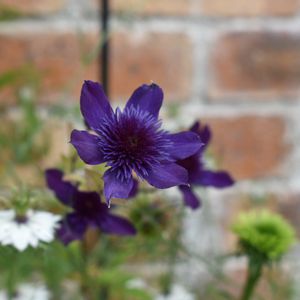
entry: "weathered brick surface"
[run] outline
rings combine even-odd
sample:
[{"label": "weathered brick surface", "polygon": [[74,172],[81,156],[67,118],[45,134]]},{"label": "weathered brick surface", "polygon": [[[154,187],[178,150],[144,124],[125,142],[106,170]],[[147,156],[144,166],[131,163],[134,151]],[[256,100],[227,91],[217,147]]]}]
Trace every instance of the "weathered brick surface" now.
[{"label": "weathered brick surface", "polygon": [[[89,65],[85,66],[82,59],[83,53],[87,54],[92,49],[96,46],[96,35],[90,35],[84,38],[79,39],[75,34],[69,33],[24,33],[20,32],[13,35],[0,34],[0,54],[2,58],[0,62],[0,74],[12,70],[23,68],[25,65],[37,73],[40,81],[40,101],[52,102],[61,100],[61,95],[66,92],[73,92],[79,95],[79,88],[84,78],[96,79],[96,74],[95,65]],[[5,89],[1,91],[0,99],[2,103],[13,100],[12,94],[8,99],[9,90]],[[28,80],[26,73],[21,81],[23,82]]]},{"label": "weathered brick surface", "polygon": [[239,95],[243,94],[260,97],[275,97],[294,96],[299,93],[300,81],[300,34],[294,34],[281,32],[277,33],[265,32],[249,32],[247,33],[238,32],[227,34],[223,36],[216,42],[211,58],[211,77],[209,90],[210,94],[213,98],[221,98],[225,96]]},{"label": "weathered brick surface", "polygon": [[114,34],[112,41],[112,52],[111,61],[112,65],[111,76],[111,86],[112,94],[114,98],[126,97],[138,86],[142,83],[148,83],[152,80],[156,82],[162,86],[165,92],[165,99],[168,101],[186,100],[191,93],[192,69],[192,58],[193,50],[190,41],[184,34],[170,33],[150,33],[143,35],[129,34],[124,32]]},{"label": "weathered brick surface", "polygon": [[292,15],[296,14],[299,9],[299,0],[254,0],[250,1],[244,0],[202,0],[201,6],[203,14],[210,16],[218,16],[222,17],[237,16],[285,16]]},{"label": "weathered brick surface", "polygon": [[126,1],[122,0],[112,0],[111,6],[114,12],[126,14],[127,13],[131,14],[154,15],[185,15],[192,12],[191,5],[191,0],[172,0],[172,3],[170,5],[170,0],[130,0]]},{"label": "weathered brick surface", "polygon": [[284,196],[277,197],[277,203],[278,203],[277,207],[277,211],[283,215],[290,223],[295,229],[297,233],[298,238],[300,238],[300,217],[299,219],[300,213],[300,194],[298,193],[288,193]]},{"label": "weathered brick surface", "polygon": [[229,118],[218,118],[205,120],[211,126],[213,134],[212,144],[212,152],[218,160],[222,168],[231,172],[234,178],[238,180],[243,179],[255,179],[278,174],[279,169],[284,160],[289,148],[284,139],[286,129],[284,120],[279,117],[262,117],[253,115]]},{"label": "weathered brick surface", "polygon": [[[242,16],[246,17],[257,16],[288,16],[295,15],[299,10],[300,6],[299,0],[255,0],[251,1],[243,0],[164,0],[111,0],[110,4],[113,12],[118,14],[127,15],[150,16],[189,16],[193,15],[215,17],[238,17]],[[89,0],[90,11],[99,8],[99,1],[95,0]]]},{"label": "weathered brick surface", "polygon": [[52,13],[56,12],[62,9],[66,4],[66,0],[0,0],[0,10],[5,8],[7,9],[11,9],[22,14],[31,15],[45,14]]},{"label": "weathered brick surface", "polygon": [[[29,64],[39,72],[41,84],[40,99],[45,102],[58,102],[65,93],[74,95],[74,101],[78,99],[81,84],[84,79],[98,80],[98,74],[99,66],[96,58],[86,65],[85,58],[96,49],[99,40],[96,33],[90,33],[84,36],[80,37],[73,33],[24,33],[20,32],[13,35],[0,34],[0,54],[2,58],[0,62],[0,74]],[[192,50],[189,41],[184,35],[176,34],[153,33],[139,37],[135,35],[130,35],[126,32],[112,33],[111,74],[111,90],[112,98],[127,99],[134,88],[145,82],[154,80],[164,88],[167,100],[175,100],[184,99],[189,96],[192,72],[191,54]],[[0,98],[3,103],[13,99],[10,92],[4,89],[1,93]]]}]

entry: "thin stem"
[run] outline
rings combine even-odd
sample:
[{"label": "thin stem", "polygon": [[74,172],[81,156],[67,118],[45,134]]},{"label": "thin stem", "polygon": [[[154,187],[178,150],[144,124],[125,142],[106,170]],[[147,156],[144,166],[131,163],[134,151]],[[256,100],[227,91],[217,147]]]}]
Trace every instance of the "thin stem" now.
[{"label": "thin stem", "polygon": [[88,248],[86,244],[86,240],[84,238],[81,242],[81,261],[80,265],[81,281],[81,291],[83,296],[84,294],[85,299],[90,300],[92,299],[90,294],[89,283],[88,264]]},{"label": "thin stem", "polygon": [[11,300],[14,298],[16,291],[16,284],[17,278],[16,278],[18,273],[17,270],[17,266],[19,261],[18,258],[19,257],[17,253],[16,254],[14,250],[11,257],[13,262],[14,262],[11,266],[11,268],[9,268],[6,280],[6,284],[8,299]]},{"label": "thin stem", "polygon": [[247,278],[243,291],[241,298],[241,300],[250,300],[252,297],[256,286],[261,276],[262,272],[263,263],[260,261],[254,261],[254,259],[249,259],[248,264],[248,271]]},{"label": "thin stem", "polygon": [[100,69],[102,84],[106,95],[108,95],[109,91],[109,41],[108,37],[109,33],[109,23],[110,13],[109,4],[109,0],[101,0],[101,27],[103,39],[103,42],[100,61],[101,61],[101,71]]},{"label": "thin stem", "polygon": [[182,224],[184,216],[184,210],[185,212],[184,206],[181,206],[180,209],[178,216],[178,226],[173,234],[169,247],[170,247],[169,251],[168,264],[168,272],[167,272],[163,288],[163,294],[167,295],[171,292],[172,284],[174,280],[175,272],[175,266],[179,254],[181,238],[181,234]]},{"label": "thin stem", "polygon": [[95,286],[95,280],[91,276],[89,272],[89,264],[90,262],[89,257],[92,253],[96,245],[99,240],[99,235],[97,231],[91,229],[86,232],[84,237],[81,243],[81,266],[80,270],[81,274],[81,290],[85,300],[109,300],[110,291],[109,286],[104,285],[102,286]]}]

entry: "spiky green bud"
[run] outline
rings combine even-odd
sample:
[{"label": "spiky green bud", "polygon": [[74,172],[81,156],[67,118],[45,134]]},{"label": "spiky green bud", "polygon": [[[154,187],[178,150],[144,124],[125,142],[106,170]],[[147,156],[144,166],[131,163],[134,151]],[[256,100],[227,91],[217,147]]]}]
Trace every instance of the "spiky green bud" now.
[{"label": "spiky green bud", "polygon": [[246,254],[251,257],[255,257],[263,260],[264,261],[271,261],[280,259],[287,251],[294,242],[296,241],[295,232],[292,226],[284,219],[280,215],[264,210],[262,211],[253,211],[241,214],[233,225],[232,228],[233,232],[238,236],[240,248],[241,252]]}]

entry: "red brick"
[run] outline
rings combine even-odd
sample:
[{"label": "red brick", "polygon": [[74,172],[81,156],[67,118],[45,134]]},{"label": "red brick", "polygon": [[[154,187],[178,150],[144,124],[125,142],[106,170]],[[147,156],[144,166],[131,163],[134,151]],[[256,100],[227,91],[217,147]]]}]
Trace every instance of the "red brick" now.
[{"label": "red brick", "polygon": [[190,1],[184,0],[172,0],[170,3],[170,0],[130,0],[126,1],[122,0],[112,0],[112,3],[111,3],[113,11],[119,13],[126,14],[159,15],[183,15],[187,14],[191,12],[191,6]]},{"label": "red brick", "polygon": [[148,83],[152,80],[162,86],[165,92],[165,99],[172,101],[185,100],[189,95],[191,91],[192,71],[192,49],[190,41],[184,34],[168,33],[148,33],[143,35],[129,34],[124,32],[114,35],[112,43],[112,55],[111,59],[112,65],[111,79],[112,94],[114,98],[128,97],[132,90],[144,82]]},{"label": "red brick", "polygon": [[299,0],[254,0],[250,1],[246,0],[202,0],[202,10],[203,14],[210,16],[218,16],[222,17],[233,16],[285,16],[292,15],[296,14],[299,9]]},{"label": "red brick", "polygon": [[269,117],[250,116],[244,116],[229,118],[222,118],[205,120],[211,126],[213,134],[212,145],[212,151],[214,155],[219,161],[221,168],[229,171],[235,179],[254,179],[276,175],[280,174],[280,166],[283,162],[289,147],[284,141],[285,131],[285,125],[284,120],[277,116]]},{"label": "red brick", "polygon": [[[169,0],[111,0],[110,5],[113,12],[118,15],[127,16],[137,15],[138,16],[183,16],[195,12],[192,7],[190,1],[184,0],[172,0],[172,2]],[[88,4],[88,10],[94,11],[99,9],[99,0],[89,0]]]},{"label": "red brick", "polygon": [[14,0],[0,0],[0,10],[4,8],[13,10],[22,13],[20,14],[32,15],[45,14],[52,13],[56,12],[60,10],[65,6],[67,0]]},{"label": "red brick", "polygon": [[[52,102],[61,101],[62,94],[66,92],[74,92],[78,100],[81,83],[85,78],[96,79],[96,68],[95,64],[84,68],[82,61],[82,53],[86,53],[96,46],[96,35],[90,35],[80,39],[73,33],[25,33],[19,32],[13,35],[0,34],[0,54],[2,58],[0,62],[0,74],[14,69],[23,68],[25,64],[37,72],[40,77],[40,101]],[[8,88],[1,91],[0,99],[2,103],[8,103],[14,100]],[[21,81],[27,81],[26,75]]]},{"label": "red brick", "polygon": [[[96,33],[91,33],[80,38],[72,33],[27,33],[19,32],[13,35],[0,34],[0,74],[13,69],[29,64],[36,68],[41,75],[40,102],[50,102],[61,101],[63,95],[73,94],[75,102],[79,97],[79,92],[84,79],[98,80],[99,65],[96,59],[90,64],[84,65],[81,58],[96,49],[98,40]],[[130,35],[126,31],[112,34],[111,73],[111,90],[112,98],[127,99],[134,88],[145,82],[148,83],[152,80],[158,83],[164,88],[167,100],[173,100],[184,99],[189,95],[192,72],[191,53],[192,49],[189,41],[184,35],[178,34],[150,33],[142,36]],[[11,103],[13,99],[9,89],[1,90],[0,98],[3,103]]]},{"label": "red brick", "polygon": [[211,57],[211,64],[212,72],[210,81],[209,92],[212,98],[222,99],[224,97],[231,97],[244,95],[256,97],[256,99],[275,97],[295,96],[299,93],[300,81],[300,34],[260,32],[250,32],[246,33],[236,32],[222,36],[215,44]]},{"label": "red brick", "polygon": [[300,194],[286,194],[285,196],[281,196],[277,197],[278,200],[277,211],[283,215],[290,223],[293,226],[297,233],[298,239],[300,238],[300,217],[299,219],[300,213]]},{"label": "red brick", "polygon": [[[299,0],[255,0],[251,1],[243,0],[164,0],[111,0],[111,6],[113,11],[125,15],[141,15],[148,16],[152,15],[165,16],[205,15],[206,16],[220,17],[239,16],[287,16],[296,14],[299,9]],[[99,2],[96,0],[91,0],[92,4],[92,7],[96,8]]]}]

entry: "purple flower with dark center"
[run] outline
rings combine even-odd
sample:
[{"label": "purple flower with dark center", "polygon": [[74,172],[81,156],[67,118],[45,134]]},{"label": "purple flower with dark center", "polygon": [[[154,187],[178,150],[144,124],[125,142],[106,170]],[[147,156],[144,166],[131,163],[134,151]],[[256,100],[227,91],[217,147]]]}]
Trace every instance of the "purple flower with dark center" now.
[{"label": "purple flower with dark center", "polygon": [[63,180],[63,173],[56,169],[50,169],[46,171],[46,179],[48,187],[53,191],[58,199],[65,205],[72,208],[72,212],[68,213],[62,221],[60,226],[57,231],[58,238],[65,244],[67,244],[74,240],[81,239],[89,226],[100,229],[104,233],[120,235],[134,235],[136,231],[132,224],[124,218],[111,214],[106,204],[102,203],[99,195],[95,192],[87,192],[79,191],[77,187],[68,182]]},{"label": "purple flower with dark center", "polygon": [[189,185],[180,185],[179,188],[183,195],[184,200],[186,205],[194,209],[198,208],[200,205],[200,200],[195,194],[192,189],[192,185],[198,186],[222,188],[228,187],[234,184],[234,180],[232,178],[227,172],[223,171],[212,171],[206,169],[203,160],[204,152],[208,145],[210,141],[211,137],[211,132],[208,126],[201,127],[199,122],[196,122],[190,129],[191,132],[198,134],[204,144],[204,146],[194,154],[182,160],[178,160],[177,163],[183,167],[188,171],[188,181]]},{"label": "purple flower with dark center", "polygon": [[161,122],[158,118],[159,111],[163,100],[163,91],[157,84],[143,85],[136,89],[128,101],[123,112],[118,107],[114,113],[111,107],[101,85],[91,81],[85,81],[82,88],[80,103],[82,114],[86,122],[96,134],[91,134],[86,131],[73,130],[71,137],[71,142],[76,149],[81,159],[87,164],[94,165],[105,163],[109,168],[104,175],[104,192],[108,206],[112,197],[119,198],[129,198],[132,189],[136,188],[133,173],[156,188],[163,189],[175,186],[188,184],[188,171],[175,162],[179,159],[183,159],[196,153],[201,148],[202,144],[198,135],[192,132],[183,132],[175,134],[171,134],[161,129]]}]

